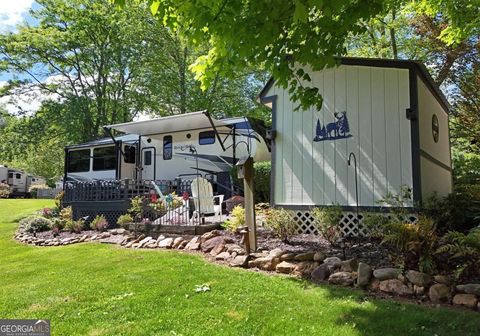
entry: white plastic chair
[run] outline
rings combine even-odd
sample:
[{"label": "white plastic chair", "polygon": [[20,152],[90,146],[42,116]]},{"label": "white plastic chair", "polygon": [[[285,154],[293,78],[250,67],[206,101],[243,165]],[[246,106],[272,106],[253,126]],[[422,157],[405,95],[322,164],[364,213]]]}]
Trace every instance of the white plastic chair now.
[{"label": "white plastic chair", "polygon": [[[191,186],[192,198],[194,202],[195,210],[192,217],[190,221],[193,223],[194,219],[198,219],[198,223],[200,223],[200,219],[206,215],[214,215],[217,221],[222,221],[222,204],[224,199],[224,195],[220,195],[214,196],[213,191],[212,185],[205,178],[197,177],[192,181]],[[217,197],[219,200],[219,204],[215,204],[215,200]]]}]

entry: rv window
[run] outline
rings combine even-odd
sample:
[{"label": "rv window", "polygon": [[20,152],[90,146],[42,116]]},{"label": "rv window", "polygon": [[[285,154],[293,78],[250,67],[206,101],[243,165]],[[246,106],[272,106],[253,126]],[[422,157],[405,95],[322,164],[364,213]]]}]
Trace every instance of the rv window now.
[{"label": "rv window", "polygon": [[207,131],[203,132],[200,132],[199,135],[199,144],[201,145],[205,145],[214,144],[215,142],[215,132],[213,131]]},{"label": "rv window", "polygon": [[142,163],[146,166],[148,166],[152,164],[152,151],[150,150],[148,150],[144,152],[144,163]]},{"label": "rv window", "polygon": [[127,163],[135,163],[136,161],[136,147],[134,146],[126,145],[124,148],[124,162]]},{"label": "rv window", "polygon": [[110,170],[115,170],[116,164],[116,155],[114,146],[108,146],[110,147],[95,148],[93,152],[93,171]]},{"label": "rv window", "polygon": [[19,173],[17,173],[15,177],[17,178],[15,179],[21,179],[21,174]]},{"label": "rv window", "polygon": [[13,178],[13,174],[14,173],[10,172],[8,177],[11,178]]},{"label": "rv window", "polygon": [[172,142],[173,144],[172,136],[168,135],[163,137],[163,158],[164,160],[168,160],[172,159]]},{"label": "rv window", "polygon": [[80,150],[70,151],[68,154],[68,164],[67,171],[71,173],[80,172],[88,172],[90,169],[90,149],[83,149],[85,150]]}]

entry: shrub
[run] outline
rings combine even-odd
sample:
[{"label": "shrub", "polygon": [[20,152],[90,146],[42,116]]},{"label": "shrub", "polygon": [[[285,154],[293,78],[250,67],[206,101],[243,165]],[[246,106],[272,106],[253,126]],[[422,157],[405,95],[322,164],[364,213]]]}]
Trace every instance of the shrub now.
[{"label": "shrub", "polygon": [[62,207],[62,203],[64,195],[64,191],[61,191],[55,196],[54,201],[55,199],[55,204],[56,208],[61,209]]},{"label": "shrub", "polygon": [[52,221],[51,222],[50,229],[57,233],[63,230],[65,226],[65,222],[58,218],[54,218],[50,220]]},{"label": "shrub", "polygon": [[93,230],[101,231],[105,231],[108,227],[109,224],[104,215],[97,215],[92,221],[90,224],[90,228]]},{"label": "shrub", "polygon": [[78,220],[70,220],[66,221],[65,225],[65,229],[71,232],[79,233],[84,229],[85,225],[85,224],[84,220],[80,219]]},{"label": "shrub", "polygon": [[71,206],[61,209],[59,214],[59,218],[65,222],[70,221],[73,219],[73,211]]},{"label": "shrub", "polygon": [[480,185],[455,185],[452,193],[445,198],[441,198],[434,194],[424,203],[421,210],[423,214],[431,218],[435,221],[440,232],[445,233],[449,231],[457,231],[467,233],[472,229],[480,225]]},{"label": "shrub", "polygon": [[409,268],[413,268],[417,267],[421,272],[432,273],[435,269],[433,257],[437,243],[437,236],[435,223],[432,219],[424,216],[420,216],[417,223],[413,224],[402,221],[395,221],[386,225],[385,230],[385,234],[382,243],[391,245],[401,252],[405,254],[405,262]]},{"label": "shrub", "polygon": [[288,242],[288,238],[296,233],[297,227],[297,223],[293,219],[292,212],[281,208],[274,208],[269,211],[267,215],[265,223],[268,228],[272,229],[277,236],[281,238],[284,242]]},{"label": "shrub", "polygon": [[370,237],[373,238],[383,239],[386,226],[391,223],[391,219],[387,215],[383,214],[375,213],[366,213],[361,223],[367,228]]},{"label": "shrub", "polygon": [[465,234],[460,232],[452,231],[448,232],[441,240],[441,246],[437,249],[437,253],[446,253],[450,259],[458,263],[456,274],[457,278],[458,278],[465,274],[472,272],[480,273],[480,227],[471,230],[468,234]]},{"label": "shrub", "polygon": [[135,196],[131,201],[131,205],[127,212],[132,215],[134,219],[138,219],[137,218],[142,216],[143,212],[143,207],[144,197],[139,195],[140,196]]},{"label": "shrub", "polygon": [[34,185],[30,186],[28,191],[33,198],[36,198],[39,189],[51,189],[45,184],[37,184],[39,185]]},{"label": "shrub", "polygon": [[28,232],[40,232],[49,230],[51,227],[52,223],[49,219],[39,216],[31,216],[26,218],[25,218],[20,221],[20,225]]},{"label": "shrub", "polygon": [[117,220],[117,225],[118,225],[123,228],[128,229],[129,225],[127,225],[133,222],[133,217],[129,214],[125,214],[120,216],[119,217]]},{"label": "shrub", "polygon": [[271,164],[268,160],[264,162],[255,162],[254,165],[255,191],[254,189],[255,195],[255,202],[269,202],[270,198],[270,184]]},{"label": "shrub", "polygon": [[225,221],[222,225],[223,228],[228,231],[234,233],[241,227],[245,225],[245,209],[242,207],[237,205],[233,208],[230,219]]},{"label": "shrub", "polygon": [[310,212],[315,221],[318,229],[322,235],[331,245],[335,245],[338,240],[341,236],[340,228],[339,227],[339,223],[342,217],[342,208],[338,205],[333,205],[329,207],[315,208]]},{"label": "shrub", "polygon": [[11,189],[9,185],[5,183],[0,183],[0,198],[7,198],[9,197],[11,193]]}]

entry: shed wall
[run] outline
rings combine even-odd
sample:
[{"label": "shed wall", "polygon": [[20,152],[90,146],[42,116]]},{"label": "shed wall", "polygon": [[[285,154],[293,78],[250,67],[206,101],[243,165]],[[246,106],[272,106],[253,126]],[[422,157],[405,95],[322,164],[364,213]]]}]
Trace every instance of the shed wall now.
[{"label": "shed wall", "polygon": [[[433,95],[422,79],[417,77],[418,89],[419,122],[421,169],[422,200],[426,200],[433,192],[436,192],[443,197],[452,191],[451,155],[450,148],[449,127],[448,114]],[[433,115],[436,115],[438,122],[438,130],[439,134],[437,143],[434,140],[432,122]]]},{"label": "shed wall", "polygon": [[[402,185],[412,186],[412,175],[410,122],[406,117],[406,109],[410,107],[409,84],[409,69],[384,68],[361,66],[344,65],[336,68],[309,73],[313,82],[304,84],[317,87],[324,100],[322,109],[318,111],[314,108],[304,111],[296,111],[287,91],[273,84],[265,96],[277,96],[275,123],[273,126],[277,132],[275,140],[275,159],[273,163],[275,185],[273,199],[274,205],[329,205],[336,203],[346,206],[356,205],[354,168],[346,165],[350,151],[356,155],[358,167],[359,206],[377,206],[378,202],[387,192],[398,193]],[[344,136],[317,136],[317,122],[321,123],[319,129],[331,127],[335,121],[334,113],[346,111],[349,129]]]}]

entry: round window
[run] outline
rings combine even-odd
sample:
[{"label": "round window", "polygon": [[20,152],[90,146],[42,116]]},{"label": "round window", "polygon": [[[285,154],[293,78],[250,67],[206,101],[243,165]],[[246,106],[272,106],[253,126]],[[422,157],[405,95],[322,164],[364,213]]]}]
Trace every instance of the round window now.
[{"label": "round window", "polygon": [[437,116],[434,114],[432,117],[432,132],[433,138],[435,142],[438,142],[439,138],[439,122]]}]

